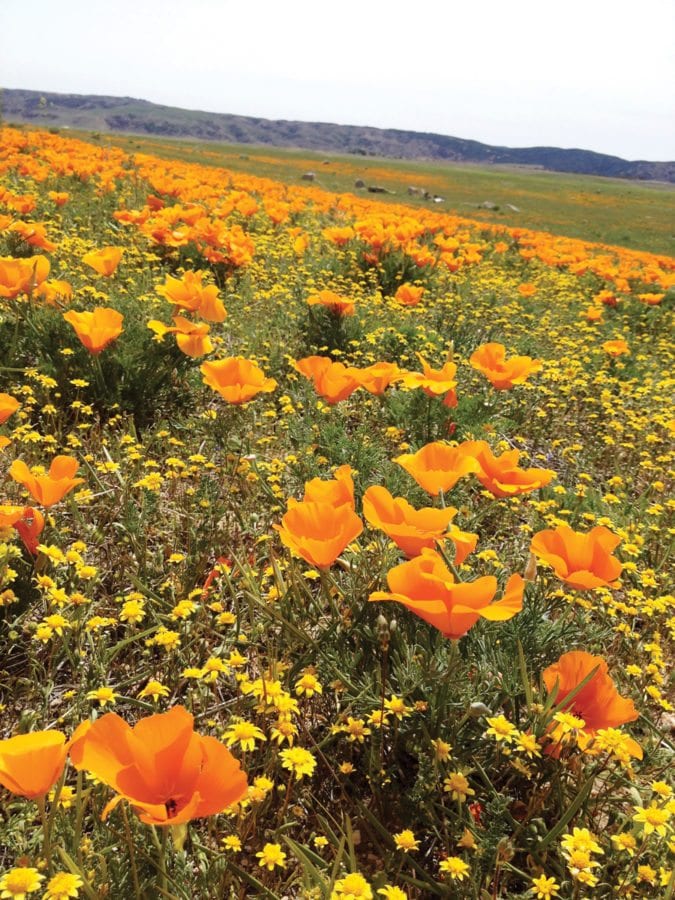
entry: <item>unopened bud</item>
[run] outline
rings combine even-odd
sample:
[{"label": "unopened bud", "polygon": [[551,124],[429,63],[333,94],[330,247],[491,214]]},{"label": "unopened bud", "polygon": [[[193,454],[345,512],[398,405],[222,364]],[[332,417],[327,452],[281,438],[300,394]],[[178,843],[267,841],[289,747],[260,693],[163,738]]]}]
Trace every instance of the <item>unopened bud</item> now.
[{"label": "unopened bud", "polygon": [[472,717],[479,718],[485,716],[490,715],[491,711],[484,703],[480,702],[474,702],[470,704],[469,713]]},{"label": "unopened bud", "polygon": [[537,561],[534,554],[530,553],[523,575],[525,581],[532,583],[536,582],[537,570]]}]

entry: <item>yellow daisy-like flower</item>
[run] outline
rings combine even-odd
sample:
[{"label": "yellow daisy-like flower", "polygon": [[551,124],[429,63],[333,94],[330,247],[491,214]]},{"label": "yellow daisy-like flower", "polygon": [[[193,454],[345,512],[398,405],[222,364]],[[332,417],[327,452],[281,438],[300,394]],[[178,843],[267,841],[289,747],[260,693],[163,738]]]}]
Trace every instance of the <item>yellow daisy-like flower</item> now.
[{"label": "yellow daisy-like flower", "polygon": [[225,849],[231,852],[240,852],[242,848],[241,840],[235,835],[226,835],[221,841]]},{"label": "yellow daisy-like flower", "polygon": [[475,791],[469,786],[469,782],[464,774],[460,772],[454,772],[444,779],[444,791],[451,793],[451,798],[463,802],[469,796],[475,795]]},{"label": "yellow daisy-like flower", "polygon": [[280,755],[283,768],[290,770],[295,776],[296,781],[300,780],[306,775],[311,777],[316,767],[316,759],[310,751],[300,747],[292,747],[281,751]]},{"label": "yellow daisy-like flower", "polygon": [[169,688],[158,681],[153,679],[151,679],[141,691],[136,695],[140,698],[150,697],[155,702],[157,702],[160,696],[165,697],[169,695]]},{"label": "yellow daisy-like flower", "polygon": [[442,873],[447,875],[454,880],[462,881],[468,875],[470,868],[468,864],[458,857],[452,856],[441,861],[439,868]]},{"label": "yellow daisy-like flower", "polygon": [[94,700],[98,702],[103,707],[109,703],[114,704],[118,695],[114,692],[112,688],[106,687],[104,686],[86,693],[87,699]]},{"label": "yellow daisy-like flower", "polygon": [[535,893],[536,900],[551,900],[558,895],[560,886],[553,877],[548,877],[543,874],[541,876],[532,879],[532,888]]},{"label": "yellow daisy-like flower", "polygon": [[238,743],[243,751],[254,751],[256,741],[266,741],[267,739],[259,727],[250,722],[244,721],[234,722],[227,728],[222,737],[227,747],[231,747]]},{"label": "yellow daisy-like flower", "polygon": [[372,900],[373,896],[372,889],[370,885],[364,877],[359,873],[352,873],[338,880],[337,880],[331,893],[330,900]]},{"label": "yellow daisy-like flower", "polygon": [[511,743],[515,740],[519,730],[502,715],[495,717],[488,717],[486,720],[490,727],[484,732],[485,736],[493,737],[498,742]]},{"label": "yellow daisy-like flower", "polygon": [[603,854],[604,852],[598,843],[595,837],[588,829],[575,827],[572,832],[564,835],[561,841],[561,845],[564,851],[571,853],[578,850],[587,853],[592,853]]},{"label": "yellow daisy-like flower", "polygon": [[323,690],[322,686],[314,673],[310,671],[305,671],[295,684],[295,693],[300,696],[304,695],[310,699],[314,694],[322,694]]},{"label": "yellow daisy-like flower", "polygon": [[272,843],[266,843],[262,850],[255,854],[259,861],[259,866],[264,867],[271,871],[276,867],[285,868],[286,864],[286,854],[282,849],[280,844]]},{"label": "yellow daisy-like flower", "polygon": [[377,894],[385,898],[385,900],[408,900],[408,895],[398,887],[390,885],[385,885],[385,886],[377,890]]},{"label": "yellow daisy-like flower", "polygon": [[43,896],[43,900],[69,900],[79,896],[79,889],[84,885],[82,880],[79,876],[69,873],[61,872],[54,875],[48,883],[46,891]]},{"label": "yellow daisy-like flower", "polygon": [[668,821],[670,817],[669,811],[652,803],[649,807],[645,808],[635,807],[636,813],[633,817],[634,821],[642,825],[644,830],[644,834],[648,835],[655,832],[661,836],[665,836],[669,826]]},{"label": "yellow daisy-like flower", "polygon": [[371,729],[367,727],[363,719],[354,719],[353,717],[349,716],[342,730],[348,735],[348,739],[353,742],[363,743],[367,735],[371,734]]},{"label": "yellow daisy-like flower", "polygon": [[399,721],[410,715],[412,708],[406,705],[403,699],[394,695],[392,695],[391,699],[385,699],[384,704],[386,710],[396,716]]},{"label": "yellow daisy-like flower", "polygon": [[412,830],[406,829],[399,833],[392,836],[397,849],[406,852],[414,851],[419,849],[419,842],[416,838]]},{"label": "yellow daisy-like flower", "polygon": [[44,880],[44,876],[40,874],[36,868],[26,867],[16,867],[7,872],[0,880],[0,898],[11,898],[11,900],[25,900],[27,895],[39,890],[41,882]]},{"label": "yellow daisy-like flower", "polygon": [[631,833],[626,832],[616,835],[612,835],[611,840],[617,850],[627,852],[631,857],[635,855],[637,844],[635,837]]}]

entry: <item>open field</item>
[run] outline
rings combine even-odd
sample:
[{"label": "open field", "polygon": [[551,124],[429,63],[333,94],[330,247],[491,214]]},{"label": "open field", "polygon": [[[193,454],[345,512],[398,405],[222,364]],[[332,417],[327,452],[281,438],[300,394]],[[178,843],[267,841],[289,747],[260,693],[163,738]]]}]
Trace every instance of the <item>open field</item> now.
[{"label": "open field", "polygon": [[[303,898],[321,900],[673,897],[674,599],[672,592],[674,395],[672,325],[675,258],[649,251],[665,248],[672,190],[604,181],[561,176],[424,167],[286,153],[123,139],[84,140],[6,128],[0,134],[0,590],[0,894],[12,898]],[[444,207],[401,203],[414,170],[415,183],[449,198]],[[393,196],[339,192],[367,178],[397,191]],[[472,198],[501,205],[478,214]],[[502,208],[507,201],[523,209],[512,221]]]},{"label": "open field", "polygon": [[[290,184],[299,184],[304,173],[315,172],[317,186],[329,191],[370,195],[353,187],[356,180],[388,189],[391,195],[376,195],[382,201],[440,210],[482,221],[545,231],[586,240],[675,255],[675,185],[570,175],[502,166],[485,167],[376,159],[242,145],[228,145],[106,135],[99,136],[100,144],[120,147],[128,152],[147,152],[165,158],[225,167],[234,171],[277,180]],[[408,193],[408,186],[422,189],[445,198],[439,205]],[[479,208],[487,200],[499,209]],[[517,213],[507,206],[517,206]]]}]

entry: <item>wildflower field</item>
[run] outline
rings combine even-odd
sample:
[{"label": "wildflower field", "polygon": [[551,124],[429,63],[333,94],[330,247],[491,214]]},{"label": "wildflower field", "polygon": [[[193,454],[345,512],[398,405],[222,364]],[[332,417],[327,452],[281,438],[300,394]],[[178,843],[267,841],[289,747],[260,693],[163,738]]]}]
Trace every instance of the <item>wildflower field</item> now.
[{"label": "wildflower field", "polygon": [[44,133],[0,130],[0,692],[0,898],[315,898],[319,900],[673,897],[675,844],[672,545],[674,452],[672,304],[675,293],[675,258],[353,196]]}]

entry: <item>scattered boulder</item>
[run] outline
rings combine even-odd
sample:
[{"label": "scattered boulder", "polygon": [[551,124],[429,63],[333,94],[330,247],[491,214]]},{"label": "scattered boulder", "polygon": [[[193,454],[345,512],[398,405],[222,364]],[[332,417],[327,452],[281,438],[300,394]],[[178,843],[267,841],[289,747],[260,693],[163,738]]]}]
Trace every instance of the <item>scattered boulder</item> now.
[{"label": "scattered boulder", "polygon": [[490,210],[498,210],[499,206],[492,201],[486,200],[479,204],[478,208]]},{"label": "scattered boulder", "polygon": [[354,183],[354,187],[358,189],[363,189],[365,186],[365,182],[361,179],[357,179]]},{"label": "scattered boulder", "polygon": [[313,182],[314,181],[316,177],[315,173],[310,171],[305,173],[301,176],[302,180],[307,181]]},{"label": "scattered boulder", "polygon": [[369,185],[367,188],[368,192],[380,194],[389,193],[387,189],[381,186],[373,185]]},{"label": "scattered boulder", "polygon": [[517,206],[510,204],[506,204],[506,208],[512,211],[516,212],[520,212],[520,210]]},{"label": "scattered boulder", "polygon": [[425,189],[412,186],[408,186],[407,191],[409,196],[424,196],[426,192]]},{"label": "scattered boulder", "polygon": [[444,202],[444,198],[440,196],[436,195],[433,198],[433,202],[436,203],[440,203]]}]

